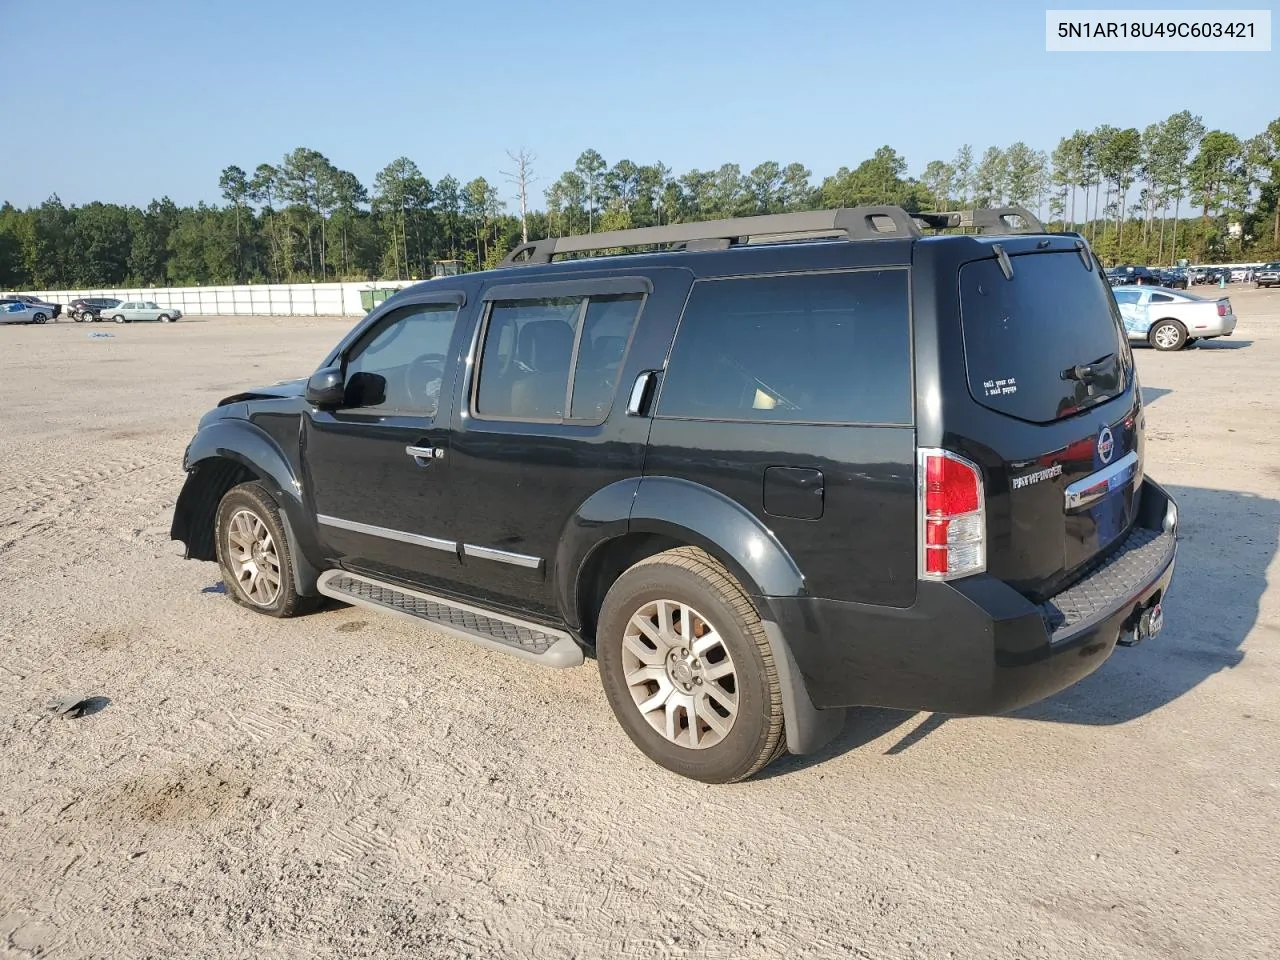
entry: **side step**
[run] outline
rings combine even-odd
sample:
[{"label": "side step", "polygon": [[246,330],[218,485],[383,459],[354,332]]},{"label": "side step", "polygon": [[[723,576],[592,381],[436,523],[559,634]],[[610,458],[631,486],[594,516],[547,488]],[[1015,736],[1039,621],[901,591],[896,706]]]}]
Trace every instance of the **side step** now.
[{"label": "side step", "polygon": [[547,666],[561,668],[580,666],[584,661],[582,649],[566,632],[400,586],[341,570],[329,570],[319,577],[316,588],[321,594],[346,603],[397,615],[435,628],[490,649]]}]

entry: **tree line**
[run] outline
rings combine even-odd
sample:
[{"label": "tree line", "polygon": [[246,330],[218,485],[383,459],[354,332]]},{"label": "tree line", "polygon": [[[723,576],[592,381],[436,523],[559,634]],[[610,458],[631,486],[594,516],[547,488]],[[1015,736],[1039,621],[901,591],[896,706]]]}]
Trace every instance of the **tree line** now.
[{"label": "tree line", "polygon": [[862,162],[817,180],[803,163],[765,162],[745,171],[736,163],[678,174],[662,163],[641,164],[625,158],[611,165],[595,149],[587,149],[535,199],[536,157],[523,150],[510,154],[504,189],[480,176],[465,182],[447,175],[432,183],[411,158],[399,157],[377,173],[370,186],[311,148],[298,147],[276,164],[260,163],[250,172],[234,164],[223,169],[218,185],[223,203],[180,207],[164,196],[143,208],[100,202],[67,207],[55,195],[37,207],[0,206],[0,289],[31,289],[427,277],[441,261],[455,261],[463,271],[493,266],[521,240],[716,218],[884,203],[914,211],[1014,204],[1031,208],[1053,229],[1082,231],[1106,262],[1170,263],[1183,256],[1197,262],[1275,258],[1280,248],[1280,118],[1251,138],[1206,128],[1201,119],[1184,110],[1141,130],[1104,125],[1064,136],[1051,153],[1020,143],[977,151],[966,143],[950,160],[932,159],[913,177],[903,156],[886,144]]}]

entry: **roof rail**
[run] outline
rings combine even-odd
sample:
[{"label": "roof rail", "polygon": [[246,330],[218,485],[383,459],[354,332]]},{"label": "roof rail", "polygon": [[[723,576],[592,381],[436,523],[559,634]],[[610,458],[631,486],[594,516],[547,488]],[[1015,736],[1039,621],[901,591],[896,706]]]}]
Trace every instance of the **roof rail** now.
[{"label": "roof rail", "polygon": [[[984,232],[996,232],[1007,234],[1044,233],[1045,229],[1040,220],[1025,208],[1016,205],[945,212],[928,212],[913,214],[913,218],[933,229],[960,228],[974,228]],[[1021,223],[1014,223],[1015,217]]]},{"label": "roof rail", "polygon": [[503,260],[505,264],[548,263],[555,255],[619,248],[687,244],[687,249],[721,249],[744,241],[767,242],[776,237],[791,240],[836,236],[851,239],[917,238],[922,234],[911,217],[899,206],[866,206],[853,208],[799,212],[677,224],[537,240],[520,245]]},{"label": "roof rail", "polygon": [[[1006,234],[1043,232],[1044,228],[1036,218],[1020,206],[952,212],[909,214],[901,206],[879,205],[830,210],[808,211],[676,224],[542,239],[521,244],[503,259],[505,265],[549,263],[558,255],[624,248],[677,245],[687,250],[725,249],[741,243],[770,243],[829,238],[854,240],[920,238],[922,225],[930,228],[969,227]],[[1014,225],[1013,217],[1021,218],[1021,225]]]}]

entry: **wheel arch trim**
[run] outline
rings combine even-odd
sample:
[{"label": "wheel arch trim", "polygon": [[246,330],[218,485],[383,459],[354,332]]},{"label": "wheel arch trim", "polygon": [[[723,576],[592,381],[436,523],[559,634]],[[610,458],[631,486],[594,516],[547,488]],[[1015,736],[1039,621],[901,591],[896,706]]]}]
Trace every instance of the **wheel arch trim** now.
[{"label": "wheel arch trim", "polygon": [[301,483],[284,453],[271,437],[249,421],[229,418],[215,421],[201,428],[188,446],[183,462],[187,477],[175,506],[170,538],[189,544],[193,535],[192,523],[204,518],[209,477],[199,468],[216,460],[238,464],[262,483],[276,500],[289,549],[296,589],[303,596],[316,595],[315,583],[319,573],[311,558],[319,556],[316,540],[305,536],[308,529]]}]

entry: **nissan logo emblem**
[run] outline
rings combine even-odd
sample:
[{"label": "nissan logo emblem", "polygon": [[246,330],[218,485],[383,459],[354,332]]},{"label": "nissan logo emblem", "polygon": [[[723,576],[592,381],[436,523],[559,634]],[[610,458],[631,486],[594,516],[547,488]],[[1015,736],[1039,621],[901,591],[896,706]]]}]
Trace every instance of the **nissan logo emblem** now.
[{"label": "nissan logo emblem", "polygon": [[1104,426],[1099,435],[1097,443],[1097,451],[1100,459],[1103,464],[1107,464],[1111,461],[1114,450],[1114,440],[1112,432],[1109,427]]}]

